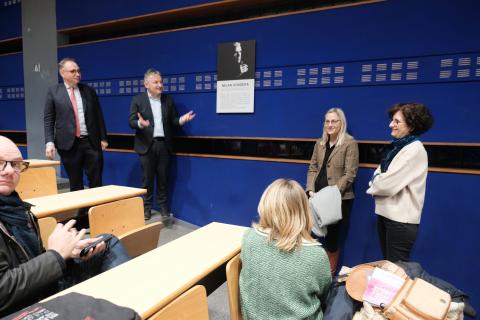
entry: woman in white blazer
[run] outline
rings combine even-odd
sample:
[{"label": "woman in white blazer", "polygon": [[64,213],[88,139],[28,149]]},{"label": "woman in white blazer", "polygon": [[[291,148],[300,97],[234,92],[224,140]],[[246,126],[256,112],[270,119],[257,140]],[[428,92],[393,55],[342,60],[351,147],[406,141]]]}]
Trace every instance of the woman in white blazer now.
[{"label": "woman in white blazer", "polygon": [[411,250],[416,238],[424,201],[428,168],[428,156],[423,144],[419,141],[419,136],[429,130],[433,124],[433,118],[427,107],[418,103],[402,103],[394,105],[388,112],[391,121],[389,126],[394,139],[389,148],[384,154],[380,165],[376,170],[369,184],[370,188],[366,192],[375,198],[375,212],[378,216],[377,221],[378,234],[380,239],[381,248],[384,258],[393,262],[409,260]]}]

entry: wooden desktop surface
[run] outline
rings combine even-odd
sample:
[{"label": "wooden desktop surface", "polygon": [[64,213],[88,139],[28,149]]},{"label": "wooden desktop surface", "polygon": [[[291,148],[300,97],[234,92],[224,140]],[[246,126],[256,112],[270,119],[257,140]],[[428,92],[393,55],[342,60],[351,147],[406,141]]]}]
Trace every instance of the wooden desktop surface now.
[{"label": "wooden desktop surface", "polygon": [[76,292],[108,300],[118,305],[134,309],[143,319],[147,319],[211,272],[239,253],[242,239],[246,227],[213,222],[184,236],[157,248],[126,263],[48,298],[48,299],[71,292]]},{"label": "wooden desktop surface", "polygon": [[29,168],[34,168],[50,166],[56,166],[60,165],[60,161],[54,160],[36,159],[25,159],[25,161],[29,162]]},{"label": "wooden desktop surface", "polygon": [[146,193],[146,189],[127,187],[125,186],[110,185],[100,187],[81,190],[27,199],[23,201],[33,204],[31,210],[37,218],[41,218],[73,210],[128,198],[138,196]]}]

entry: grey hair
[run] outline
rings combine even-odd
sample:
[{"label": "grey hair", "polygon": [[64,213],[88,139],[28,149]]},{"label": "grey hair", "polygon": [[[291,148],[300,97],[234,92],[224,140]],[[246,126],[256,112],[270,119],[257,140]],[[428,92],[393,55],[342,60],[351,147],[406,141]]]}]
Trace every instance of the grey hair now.
[{"label": "grey hair", "polygon": [[59,61],[58,66],[59,70],[63,69],[65,64],[68,62],[72,62],[76,63],[75,59],[70,57],[67,57],[63,58],[63,59]]},{"label": "grey hair", "polygon": [[144,77],[144,81],[147,81],[147,78],[152,75],[159,75],[161,78],[161,73],[157,70],[153,68],[150,68],[145,72]]}]

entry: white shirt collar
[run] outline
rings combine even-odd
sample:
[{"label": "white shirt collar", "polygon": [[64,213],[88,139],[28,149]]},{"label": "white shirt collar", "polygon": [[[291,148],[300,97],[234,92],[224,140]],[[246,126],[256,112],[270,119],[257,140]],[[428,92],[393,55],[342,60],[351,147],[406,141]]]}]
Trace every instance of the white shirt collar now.
[{"label": "white shirt collar", "polygon": [[159,97],[155,97],[153,96],[148,92],[147,91],[148,97],[150,100],[158,101],[161,101],[161,94]]},{"label": "white shirt collar", "polygon": [[68,91],[69,90],[71,89],[69,88],[73,88],[74,90],[78,88],[78,84],[77,86],[72,86],[68,85],[65,81],[64,84]]}]

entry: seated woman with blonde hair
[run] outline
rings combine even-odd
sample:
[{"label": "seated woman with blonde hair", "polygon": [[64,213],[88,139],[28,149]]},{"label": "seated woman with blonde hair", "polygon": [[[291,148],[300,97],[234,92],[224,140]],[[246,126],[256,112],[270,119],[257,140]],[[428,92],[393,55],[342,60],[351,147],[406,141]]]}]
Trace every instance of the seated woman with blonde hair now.
[{"label": "seated woman with blonde hair", "polygon": [[260,221],[245,233],[243,240],[241,252],[242,267],[239,280],[241,308],[244,320],[253,319],[323,319],[321,303],[325,297],[331,282],[330,267],[328,258],[324,250],[319,243],[312,239],[310,235],[312,226],[311,214],[306,195],[302,188],[297,182],[292,180],[278,179],[268,186],[261,197],[258,207]]}]

